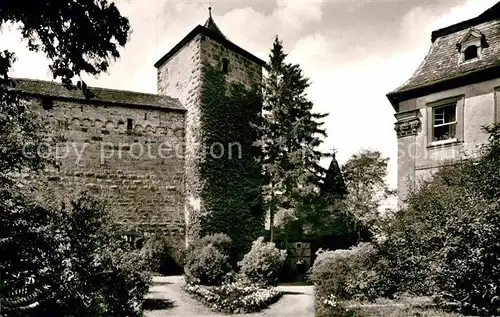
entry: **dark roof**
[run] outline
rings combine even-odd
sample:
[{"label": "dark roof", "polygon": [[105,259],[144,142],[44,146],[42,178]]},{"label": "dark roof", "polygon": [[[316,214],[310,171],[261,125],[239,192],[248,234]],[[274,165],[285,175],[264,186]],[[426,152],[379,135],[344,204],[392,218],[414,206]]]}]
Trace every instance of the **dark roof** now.
[{"label": "dark roof", "polygon": [[107,104],[126,105],[132,106],[160,108],[184,111],[186,111],[178,99],[160,95],[136,92],[129,91],[108,89],[93,87],[88,87],[94,96],[88,100],[80,90],[69,90],[59,83],[32,79],[15,79],[16,85],[16,89],[20,90],[23,94],[31,96],[48,96],[64,100],[75,100],[87,102],[99,102]]},{"label": "dark roof", "polygon": [[431,41],[433,42],[439,37],[454,33],[477,25],[486,22],[500,18],[500,2],[499,2],[478,16],[474,18],[464,21],[458,23],[438,30],[433,31],[431,37]]},{"label": "dark roof", "polygon": [[[462,86],[500,76],[500,30],[500,2],[477,17],[433,32],[431,47],[424,60],[411,77],[403,85],[386,95],[396,109],[399,102],[446,89]],[[460,54],[456,45],[472,27],[482,33],[488,45],[483,49],[481,58],[472,62],[460,63]]]},{"label": "dark roof", "polygon": [[263,67],[267,64],[264,61],[228,40],[222,33],[215,23],[210,15],[204,26],[198,25],[189,33],[176,45],[153,65],[157,68],[160,66],[174,55],[197,35],[202,34],[211,38],[227,48],[232,50],[237,53],[245,57],[251,61]]},{"label": "dark roof", "polygon": [[218,27],[212,17],[211,12],[211,7],[209,7],[209,16],[207,20],[203,26],[208,29],[212,31],[222,37],[226,39],[227,39]]}]

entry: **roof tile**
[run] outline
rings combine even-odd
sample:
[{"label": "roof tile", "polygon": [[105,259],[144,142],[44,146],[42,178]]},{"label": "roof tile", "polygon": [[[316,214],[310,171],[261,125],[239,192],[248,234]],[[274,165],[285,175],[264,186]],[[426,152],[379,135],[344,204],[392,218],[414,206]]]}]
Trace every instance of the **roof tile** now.
[{"label": "roof tile", "polygon": [[397,93],[432,84],[441,81],[461,76],[471,72],[495,66],[500,65],[500,20],[493,20],[473,27],[485,35],[488,47],[482,49],[482,57],[476,60],[460,63],[460,54],[456,45],[463,37],[467,33],[469,29],[464,29],[457,32],[439,37],[435,40],[423,62],[410,78],[410,79],[391,93]]},{"label": "roof tile", "polygon": [[179,100],[171,97],[153,94],[121,90],[108,89],[93,87],[88,88],[95,96],[87,100],[80,90],[69,90],[59,83],[32,79],[15,79],[16,84],[16,88],[24,93],[32,95],[49,96],[66,99],[82,100],[86,100],[102,102],[114,104],[153,107],[176,110],[185,110]]}]

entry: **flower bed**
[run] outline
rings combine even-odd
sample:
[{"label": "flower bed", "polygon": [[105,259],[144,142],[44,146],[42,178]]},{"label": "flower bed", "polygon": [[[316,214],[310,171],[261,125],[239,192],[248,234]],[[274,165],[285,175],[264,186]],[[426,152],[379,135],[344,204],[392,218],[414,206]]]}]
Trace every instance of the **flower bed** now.
[{"label": "flower bed", "polygon": [[261,310],[276,302],[282,296],[282,292],[273,287],[265,288],[260,288],[256,286],[247,286],[240,283],[235,283],[231,284],[224,284],[221,286],[206,286],[194,284],[187,284],[183,286],[184,290],[195,297],[210,308],[219,312],[226,313],[247,313],[256,312]]}]

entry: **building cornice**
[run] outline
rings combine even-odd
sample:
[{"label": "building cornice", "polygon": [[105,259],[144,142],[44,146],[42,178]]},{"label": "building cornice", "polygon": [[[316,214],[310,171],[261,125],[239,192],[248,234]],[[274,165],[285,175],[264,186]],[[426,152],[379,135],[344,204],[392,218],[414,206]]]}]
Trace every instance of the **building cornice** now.
[{"label": "building cornice", "polygon": [[419,118],[419,113],[420,113],[418,109],[412,110],[395,114],[397,121],[394,128],[396,132],[398,138],[400,138],[408,136],[412,136],[417,134],[421,125],[421,122]]},{"label": "building cornice", "polygon": [[392,92],[386,95],[395,110],[399,112],[399,103],[404,101],[442,91],[465,86],[489,80],[495,79],[500,77],[500,62],[498,64],[488,68],[473,71],[451,78],[434,82],[414,88],[402,91]]}]

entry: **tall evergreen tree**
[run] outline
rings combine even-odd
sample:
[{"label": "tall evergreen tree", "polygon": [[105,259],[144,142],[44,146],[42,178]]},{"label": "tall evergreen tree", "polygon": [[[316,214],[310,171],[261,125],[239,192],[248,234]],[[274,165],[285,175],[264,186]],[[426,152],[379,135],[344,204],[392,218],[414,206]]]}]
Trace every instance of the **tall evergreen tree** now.
[{"label": "tall evergreen tree", "polygon": [[318,149],[326,135],[321,119],[325,118],[326,114],[312,112],[313,104],[307,97],[306,91],[310,84],[309,79],[304,76],[299,65],[284,62],[287,55],[283,51],[282,42],[276,37],[272,47],[263,89],[264,105],[263,110],[264,118],[262,128],[263,135],[262,146],[264,156],[263,167],[269,183],[265,187],[265,193],[270,215],[271,242],[274,238],[274,223],[275,217],[279,217],[285,226],[301,218],[300,212],[304,203],[310,200],[311,196],[317,195],[326,171],[319,163],[322,157],[329,156]]}]

